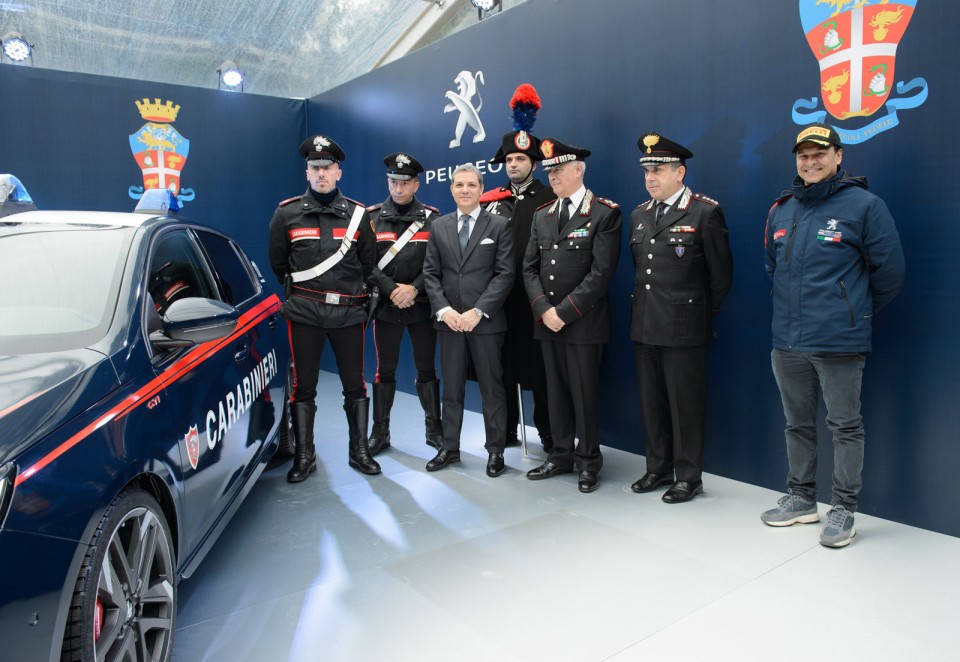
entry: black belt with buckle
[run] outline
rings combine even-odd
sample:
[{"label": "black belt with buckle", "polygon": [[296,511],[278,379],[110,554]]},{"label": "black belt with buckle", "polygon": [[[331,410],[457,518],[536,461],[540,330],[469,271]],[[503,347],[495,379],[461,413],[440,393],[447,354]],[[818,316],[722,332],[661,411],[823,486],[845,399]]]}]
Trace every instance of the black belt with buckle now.
[{"label": "black belt with buckle", "polygon": [[325,291],[317,291],[294,285],[292,295],[299,296],[330,305],[349,306],[358,307],[363,305],[368,297],[367,294],[354,295]]}]

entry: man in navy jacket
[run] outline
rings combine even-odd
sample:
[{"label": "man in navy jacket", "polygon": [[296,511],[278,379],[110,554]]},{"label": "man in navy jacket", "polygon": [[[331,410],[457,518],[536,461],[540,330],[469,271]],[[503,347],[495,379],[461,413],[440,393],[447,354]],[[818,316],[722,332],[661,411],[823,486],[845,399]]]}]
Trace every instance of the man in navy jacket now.
[{"label": "man in navy jacket", "polygon": [[799,132],[794,145],[798,174],[792,190],[775,203],[768,215],[765,237],[765,263],[773,284],[772,367],[780,390],[787,424],[785,432],[789,467],[788,494],[780,499],[777,507],[762,513],[761,520],[772,527],[819,521],[816,499],[817,411],[820,392],[827,407],[827,424],[833,434],[834,462],[831,508],[819,542],[828,547],[846,547],[855,536],[854,515],[862,482],[864,432],[860,410],[860,392],[866,353],[870,352],[873,316],[898,293],[904,276],[904,258],[896,226],[884,202],[868,191],[865,178],[853,177],[840,167],[844,151],[838,133],[827,124],[814,124]]}]

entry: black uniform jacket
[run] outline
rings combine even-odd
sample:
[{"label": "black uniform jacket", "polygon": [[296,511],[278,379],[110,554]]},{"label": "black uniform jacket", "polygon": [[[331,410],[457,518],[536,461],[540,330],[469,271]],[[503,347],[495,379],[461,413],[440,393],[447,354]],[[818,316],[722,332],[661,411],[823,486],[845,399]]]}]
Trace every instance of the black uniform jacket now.
[{"label": "black uniform jacket", "polygon": [[[432,221],[438,217],[438,210],[415,199],[407,213],[400,215],[393,200],[389,198],[383,203],[369,207],[370,223],[377,241],[377,263],[406,232],[413,222],[422,222],[422,226],[382,270],[375,266],[367,283],[379,289],[379,302],[376,318],[388,322],[407,324],[424,321],[430,317],[431,311],[423,280],[423,264]],[[399,283],[412,285],[419,291],[412,307],[403,309],[397,308],[390,300],[390,295]]]},{"label": "black uniform jacket", "polygon": [[676,347],[704,345],[711,337],[712,317],[732,285],[733,268],[723,211],[716,201],[693,192],[687,186],[678,201],[663,216],[658,224],[654,223],[656,202],[652,200],[640,205],[632,212],[630,245],[636,270],[632,306],[631,337],[633,341],[654,345]]},{"label": "black uniform jacket", "polygon": [[[600,344],[609,342],[611,335],[611,321],[607,293],[619,259],[621,244],[621,210],[615,202],[596,197],[588,189],[578,210],[562,229],[558,229],[559,205],[557,200],[536,210],[524,261],[523,279],[534,317],[538,322],[534,331],[534,338],[577,344]],[[556,307],[556,312],[566,325],[558,332],[553,332],[542,324],[542,315],[552,307]]]},{"label": "black uniform jacket", "polygon": [[[354,241],[341,260],[321,276],[294,284],[291,295],[282,307],[282,314],[286,320],[322,327],[337,328],[360,323],[365,320],[366,280],[376,264],[376,241],[369,222],[369,214],[364,210]],[[363,205],[338,193],[330,206],[322,206],[308,190],[304,195],[281,202],[270,221],[269,255],[272,271],[282,284],[287,274],[315,267],[339,249],[355,207]],[[337,298],[335,294],[340,294],[338,303],[327,302]]]},{"label": "black uniform jacket", "polygon": [[[512,232],[507,218],[481,210],[470,235],[465,254],[461,259],[457,226],[459,212],[447,214],[434,221],[424,262],[423,273],[433,315],[449,305],[458,313],[478,307],[485,315],[472,332],[478,334],[504,332],[508,327],[503,305],[513,283],[515,271],[512,255],[513,245]],[[450,331],[444,322],[434,322],[439,331]]]},{"label": "black uniform jacket", "polygon": [[534,325],[529,299],[521,276],[526,247],[530,236],[535,210],[557,198],[552,189],[534,178],[519,196],[515,196],[509,184],[485,193],[481,201],[487,211],[510,218],[513,231],[514,255],[517,277],[504,305],[509,327],[503,349],[504,378],[507,383],[519,383],[525,388],[539,390],[547,388],[540,345],[533,337]]}]

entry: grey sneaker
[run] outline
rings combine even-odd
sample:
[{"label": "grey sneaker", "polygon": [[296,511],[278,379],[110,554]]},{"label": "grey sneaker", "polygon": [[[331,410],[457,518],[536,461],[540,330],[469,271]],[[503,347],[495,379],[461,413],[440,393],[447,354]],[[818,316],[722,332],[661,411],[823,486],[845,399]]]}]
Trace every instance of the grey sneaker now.
[{"label": "grey sneaker", "polygon": [[778,507],[761,513],[761,519],[766,525],[779,527],[788,526],[797,523],[813,523],[819,520],[816,501],[808,501],[792,494],[788,494],[778,499]]},{"label": "grey sneaker", "polygon": [[856,535],[854,524],[854,513],[849,511],[842,505],[837,505],[829,510],[827,516],[827,523],[822,529],[819,540],[821,545],[834,548],[844,547],[850,544]]}]

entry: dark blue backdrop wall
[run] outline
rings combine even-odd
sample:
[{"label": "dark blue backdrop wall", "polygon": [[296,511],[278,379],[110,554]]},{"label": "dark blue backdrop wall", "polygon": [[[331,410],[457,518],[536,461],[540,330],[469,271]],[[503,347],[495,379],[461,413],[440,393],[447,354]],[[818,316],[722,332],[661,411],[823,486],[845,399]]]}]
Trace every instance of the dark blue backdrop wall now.
[{"label": "dark blue backdrop wall", "polygon": [[[385,154],[407,149],[428,167],[419,197],[450,212],[449,167],[467,161],[483,163],[496,152],[501,134],[510,129],[508,101],[518,83],[534,83],[544,103],[534,132],[591,148],[586,179],[589,188],[622,204],[625,215],[646,197],[638,165],[637,137],[648,129],[657,131],[692,148],[688,180],[693,188],[719,200],[726,211],[735,263],[735,285],[717,320],[718,337],[711,347],[709,431],[705,462],[707,471],[782,490],[786,473],[781,402],[769,366],[771,305],[762,256],[763,227],[767,210],[796,174],[791,148],[798,129],[791,110],[797,100],[823,97],[818,65],[804,32],[830,18],[833,7],[811,1],[708,3],[698,0],[532,0],[309,101],[309,130],[332,134],[348,152],[343,190],[369,203],[386,198],[384,178],[371,175]],[[957,221],[960,206],[951,186],[958,175],[955,111],[960,98],[949,64],[959,52],[951,31],[960,18],[956,4],[919,1],[901,41],[887,83],[924,79],[911,88],[890,93],[889,100],[929,95],[924,104],[898,112],[899,124],[845,149],[844,167],[867,178],[897,219],[907,257],[908,275],[901,295],[876,319],[874,351],[867,363],[863,398],[867,443],[862,511],[960,536],[956,480],[960,459],[957,380],[960,315],[956,291],[960,265],[950,254],[960,238]],[[617,337],[606,350],[603,364],[604,444],[641,453],[643,448],[628,323],[632,265],[625,249],[612,291]],[[462,71],[477,81],[478,94],[472,100],[487,136],[477,143],[474,127],[466,126],[459,147],[452,147],[460,112],[443,113],[449,97],[461,93],[455,81]],[[871,116],[832,122],[850,135],[888,115],[886,107]],[[831,451],[824,443],[818,478],[822,499],[829,499]],[[494,167],[485,182],[488,187],[506,180]],[[403,379],[409,391],[414,379],[409,367]]]},{"label": "dark blue backdrop wall", "polygon": [[178,144],[180,154],[187,150],[181,173],[181,191],[184,216],[205,222],[231,234],[257,263],[272,286],[274,280],[267,261],[266,228],[278,201],[303,190],[304,168],[295,151],[305,132],[306,118],[304,101],[104,77],[80,75],[4,64],[0,71],[0,172],[19,176],[40,209],[74,209],[132,211],[138,201],[130,196],[131,187],[144,187],[144,177],[131,149],[130,134],[138,134],[147,122],[135,103],[146,100],[180,107],[174,119],[154,122],[174,129],[189,145]]},{"label": "dark blue backdrop wall", "polygon": [[[191,144],[180,183],[193,194],[184,212],[233,234],[266,272],[266,225],[278,200],[303,192],[306,184],[296,145],[310,132],[328,132],[347,150],[342,191],[369,204],[387,197],[381,158],[396,150],[408,150],[427,166],[419,197],[450,212],[449,170],[467,160],[486,168],[488,188],[506,181],[501,169],[487,165],[509,125],[508,100],[518,83],[533,82],[545,103],[534,132],[591,148],[587,186],[623,205],[625,215],[646,198],[638,165],[637,136],[653,129],[692,148],[688,179],[693,188],[720,200],[727,214],[736,266],[735,285],[717,320],[718,337],[711,349],[709,432],[706,471],[781,490],[786,472],[779,396],[769,368],[769,288],[762,261],[762,231],[767,208],[796,174],[790,150],[798,119],[824,108],[817,62],[805,36],[811,12],[822,10],[825,23],[833,7],[813,1],[706,3],[699,0],[532,0],[307,102],[0,65],[0,170],[21,177],[41,208],[128,210],[134,205],[128,190],[143,183],[128,138],[145,124],[134,102],[145,98],[182,106],[172,125]],[[960,313],[956,291],[960,268],[950,249],[960,244],[959,203],[953,192],[959,142],[953,119],[960,97],[949,66],[960,50],[952,36],[960,11],[954,3],[904,2],[915,11],[896,51],[896,72],[888,66],[889,84],[922,80],[888,96],[901,107],[893,123],[886,107],[869,117],[831,121],[850,136],[884,118],[887,129],[846,148],[843,163],[852,173],[866,175],[898,221],[909,270],[903,291],[876,321],[873,355],[868,359],[863,396],[867,441],[863,512],[959,536],[955,475],[960,464],[958,386]],[[617,335],[604,354],[603,443],[642,454],[633,359],[627,332],[633,267],[625,250],[612,291]],[[466,125],[459,147],[451,147],[460,111],[443,112],[450,99],[464,96],[454,79],[476,79],[479,95],[460,104],[476,108],[486,136],[475,143],[476,129]],[[818,481],[828,499],[830,449],[825,443]],[[412,391],[413,373],[409,360],[401,369],[402,388]],[[368,343],[367,378],[373,378],[373,343]],[[929,95],[918,106],[919,89]]]}]

